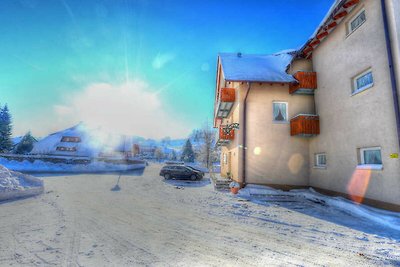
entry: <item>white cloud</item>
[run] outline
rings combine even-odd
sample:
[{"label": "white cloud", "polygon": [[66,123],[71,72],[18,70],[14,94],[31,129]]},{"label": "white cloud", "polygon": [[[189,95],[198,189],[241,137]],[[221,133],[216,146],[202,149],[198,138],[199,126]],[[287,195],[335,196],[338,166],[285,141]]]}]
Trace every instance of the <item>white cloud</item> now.
[{"label": "white cloud", "polygon": [[175,57],[175,55],[171,53],[167,53],[161,54],[159,53],[153,60],[152,65],[154,69],[160,69],[164,67],[168,62],[172,61]]},{"label": "white cloud", "polygon": [[79,92],[73,93],[65,98],[65,103],[54,105],[54,110],[59,124],[61,124],[65,127],[71,126],[77,122],[82,121],[92,127],[101,127],[106,131],[130,135],[137,135],[150,138],[159,138],[167,136],[176,137],[186,137],[191,131],[190,126],[186,125],[183,121],[167,111],[160,95],[151,91],[146,83],[142,81],[134,81],[120,85],[115,85],[104,83],[100,83],[92,84]]}]

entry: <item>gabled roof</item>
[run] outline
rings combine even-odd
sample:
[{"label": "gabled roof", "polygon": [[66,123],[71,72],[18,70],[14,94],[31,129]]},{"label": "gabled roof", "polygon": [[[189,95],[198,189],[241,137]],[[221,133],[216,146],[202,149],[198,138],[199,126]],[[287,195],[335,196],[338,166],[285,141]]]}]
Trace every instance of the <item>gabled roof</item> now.
[{"label": "gabled roof", "polygon": [[319,25],[309,39],[299,51],[299,55],[306,58],[310,58],[313,52],[319,45],[329,34],[335,30],[335,29],[358,4],[359,4],[360,0],[335,0],[325,16]]},{"label": "gabled roof", "polygon": [[[49,154],[58,155],[81,156],[92,156],[98,153],[99,148],[95,147],[92,141],[92,137],[90,133],[91,132],[85,124],[81,123],[67,129],[53,133],[35,143],[33,148],[31,152],[33,154]],[[74,137],[79,137],[81,140],[81,142],[74,143],[64,142],[61,141],[63,136]],[[61,151],[57,150],[57,147],[68,147],[70,148],[75,147],[77,151]]]},{"label": "gabled roof", "polygon": [[287,68],[293,59],[293,55],[292,50],[277,54],[265,55],[257,55],[234,53],[219,53],[219,59],[221,63],[224,76],[226,81],[265,82],[271,82],[288,83],[296,81],[292,76],[286,72]]}]

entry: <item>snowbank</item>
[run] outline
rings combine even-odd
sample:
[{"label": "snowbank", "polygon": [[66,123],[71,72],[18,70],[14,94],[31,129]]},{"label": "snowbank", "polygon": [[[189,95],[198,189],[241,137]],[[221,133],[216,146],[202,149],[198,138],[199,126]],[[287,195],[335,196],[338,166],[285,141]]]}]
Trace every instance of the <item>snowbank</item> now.
[{"label": "snowbank", "polygon": [[270,187],[258,185],[247,185],[246,187],[240,190],[238,196],[250,199],[256,196],[269,195],[275,195],[295,197],[301,197],[317,203],[322,203],[327,206],[338,209],[353,215],[367,219],[374,222],[400,231],[400,213],[383,210],[363,205],[359,205],[342,197],[332,197],[320,194],[311,188],[309,189],[297,189],[286,192],[287,191],[278,190]]},{"label": "snowbank", "polygon": [[41,179],[28,175],[23,174],[18,172],[11,171],[4,167],[5,166],[0,165],[0,201],[18,198],[31,196],[43,193],[44,189],[43,182]]},{"label": "snowbank", "polygon": [[103,162],[101,161],[97,162],[93,162],[89,164],[76,164],[54,163],[37,160],[32,163],[26,160],[22,161],[23,162],[18,161],[8,160],[0,157],[0,164],[1,164],[14,171],[29,172],[58,173],[56,172],[77,173],[106,172],[117,171],[125,171],[145,168],[145,162],[138,164],[116,164]]}]

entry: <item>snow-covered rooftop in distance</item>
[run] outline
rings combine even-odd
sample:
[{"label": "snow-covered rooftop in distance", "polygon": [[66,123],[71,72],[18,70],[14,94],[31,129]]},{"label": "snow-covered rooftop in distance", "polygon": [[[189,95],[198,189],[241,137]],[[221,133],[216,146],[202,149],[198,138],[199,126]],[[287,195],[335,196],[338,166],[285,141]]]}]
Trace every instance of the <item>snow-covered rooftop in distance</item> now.
[{"label": "snow-covered rooftop in distance", "polygon": [[286,72],[288,66],[293,59],[293,50],[287,50],[283,53],[264,55],[241,54],[233,53],[220,53],[219,56],[225,79],[229,81],[238,81],[261,82],[294,82],[295,80],[292,75],[291,75]]},{"label": "snow-covered rooftop in distance", "polygon": [[16,145],[20,143],[23,137],[24,136],[16,136],[18,137],[13,137],[12,139],[13,145]]},{"label": "snow-covered rooftop in distance", "polygon": [[[35,144],[31,153],[34,154],[48,154],[61,155],[84,156],[91,156],[98,153],[98,148],[94,146],[92,142],[92,138],[89,133],[87,126],[80,122],[79,124],[67,129],[57,132],[51,134],[41,140]],[[68,137],[79,137],[81,141],[76,143],[63,142],[61,141],[63,136]],[[76,151],[71,152],[67,151],[58,151],[56,147],[75,147]]]}]

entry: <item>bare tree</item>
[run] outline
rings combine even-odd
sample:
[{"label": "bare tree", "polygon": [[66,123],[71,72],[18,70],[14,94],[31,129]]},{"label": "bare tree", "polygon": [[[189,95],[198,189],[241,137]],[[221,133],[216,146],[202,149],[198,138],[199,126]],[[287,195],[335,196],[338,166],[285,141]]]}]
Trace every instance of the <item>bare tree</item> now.
[{"label": "bare tree", "polygon": [[156,159],[156,160],[160,162],[164,157],[164,154],[162,150],[160,149],[162,148],[156,148],[155,153],[154,151],[154,156]]},{"label": "bare tree", "polygon": [[204,125],[202,129],[200,129],[201,145],[200,149],[200,153],[198,155],[198,160],[202,162],[208,168],[209,168],[214,160],[215,160],[216,156],[215,154],[216,152],[214,148],[215,136],[215,131],[213,127],[207,121]]}]

